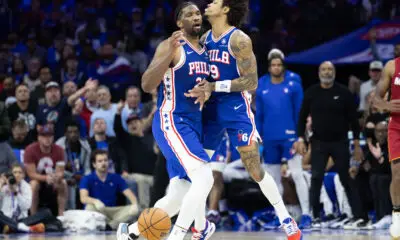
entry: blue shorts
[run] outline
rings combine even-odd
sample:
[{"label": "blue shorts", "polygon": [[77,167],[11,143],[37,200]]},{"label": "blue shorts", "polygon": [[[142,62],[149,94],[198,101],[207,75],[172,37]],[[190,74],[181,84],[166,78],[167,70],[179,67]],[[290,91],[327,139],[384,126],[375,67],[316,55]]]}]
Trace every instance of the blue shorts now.
[{"label": "blue shorts", "polygon": [[215,162],[228,163],[227,154],[228,147],[229,149],[231,154],[230,159],[231,162],[240,159],[240,155],[236,148],[232,145],[230,143],[228,140],[228,136],[226,135],[225,137],[225,134],[222,140],[211,159],[211,162]]},{"label": "blue shorts", "polygon": [[208,101],[203,110],[203,131],[204,135],[203,144],[205,149],[216,150],[221,142],[225,129],[228,135],[231,145],[237,147],[250,145],[252,141],[257,141],[260,139],[256,128],[254,116],[252,112],[250,104],[251,102],[251,95],[247,93],[239,93],[232,96],[228,95],[214,99]]},{"label": "blue shorts", "polygon": [[264,163],[269,164],[281,164],[283,160],[284,161],[287,161],[293,158],[292,148],[293,144],[296,139],[294,137],[293,139],[281,140],[271,140],[263,141],[263,144],[264,148],[263,153]]},{"label": "blue shorts", "polygon": [[167,169],[170,178],[178,177],[181,178],[187,178],[188,172],[193,171],[205,163],[209,162],[210,160],[201,143],[201,129],[202,131],[201,121],[194,121],[186,117],[174,115],[174,114],[166,112],[161,112],[157,111],[154,116],[152,127],[152,131],[155,139],[161,151],[165,157],[167,162]]}]

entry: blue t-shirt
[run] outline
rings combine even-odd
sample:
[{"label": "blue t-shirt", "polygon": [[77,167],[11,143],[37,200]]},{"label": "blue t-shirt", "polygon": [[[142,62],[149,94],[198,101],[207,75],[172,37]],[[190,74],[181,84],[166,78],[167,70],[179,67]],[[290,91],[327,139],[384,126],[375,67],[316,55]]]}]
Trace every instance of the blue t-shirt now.
[{"label": "blue t-shirt", "polygon": [[90,174],[82,178],[80,184],[80,189],[84,189],[88,190],[90,197],[101,200],[107,207],[112,207],[116,206],[117,198],[117,193],[125,191],[128,187],[125,181],[120,175],[116,174],[108,173],[105,182],[102,182],[98,177],[95,171]]}]

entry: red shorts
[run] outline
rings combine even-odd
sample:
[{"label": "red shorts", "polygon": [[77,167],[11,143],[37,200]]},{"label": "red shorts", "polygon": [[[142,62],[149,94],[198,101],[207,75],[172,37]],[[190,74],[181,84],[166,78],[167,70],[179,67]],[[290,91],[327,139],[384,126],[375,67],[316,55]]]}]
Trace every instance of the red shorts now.
[{"label": "red shorts", "polygon": [[400,129],[394,128],[389,128],[388,131],[388,140],[389,160],[390,162],[397,159],[400,159]]}]

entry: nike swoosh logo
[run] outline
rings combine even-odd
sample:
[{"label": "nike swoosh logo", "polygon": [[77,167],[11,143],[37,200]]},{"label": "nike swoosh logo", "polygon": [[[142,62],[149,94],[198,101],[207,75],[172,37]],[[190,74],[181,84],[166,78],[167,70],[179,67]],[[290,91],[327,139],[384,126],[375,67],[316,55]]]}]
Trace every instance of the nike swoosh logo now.
[{"label": "nike swoosh logo", "polygon": [[193,53],[193,51],[188,51],[187,53],[188,55]]},{"label": "nike swoosh logo", "polygon": [[240,104],[242,105],[236,106],[234,108],[235,110],[239,109],[243,104]]}]

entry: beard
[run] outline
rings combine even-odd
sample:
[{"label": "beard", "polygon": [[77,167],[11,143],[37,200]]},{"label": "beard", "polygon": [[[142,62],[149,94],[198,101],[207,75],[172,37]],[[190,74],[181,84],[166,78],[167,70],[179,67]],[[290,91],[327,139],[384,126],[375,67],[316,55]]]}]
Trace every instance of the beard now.
[{"label": "beard", "polygon": [[333,82],[334,81],[334,77],[320,77],[320,79],[321,83],[325,84],[329,84]]}]

